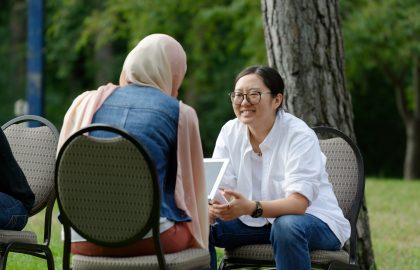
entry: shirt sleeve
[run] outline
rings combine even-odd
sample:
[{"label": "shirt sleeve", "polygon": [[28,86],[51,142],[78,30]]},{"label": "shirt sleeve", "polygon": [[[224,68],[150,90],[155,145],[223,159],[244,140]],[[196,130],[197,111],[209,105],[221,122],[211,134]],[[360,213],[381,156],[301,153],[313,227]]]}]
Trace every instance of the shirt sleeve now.
[{"label": "shirt sleeve", "polygon": [[287,154],[287,158],[285,170],[285,180],[282,186],[285,192],[286,197],[296,192],[299,193],[307,198],[310,204],[317,198],[321,181],[322,169],[322,153],[321,153],[318,141],[315,135],[311,136],[311,134],[302,134],[292,138]]},{"label": "shirt sleeve", "polygon": [[213,153],[212,158],[228,158],[229,160],[226,170],[221,182],[220,186],[225,188],[234,190],[236,186],[237,178],[234,168],[232,160],[232,155],[231,150],[229,147],[228,133],[225,125],[221,130],[216,141],[215,147]]}]

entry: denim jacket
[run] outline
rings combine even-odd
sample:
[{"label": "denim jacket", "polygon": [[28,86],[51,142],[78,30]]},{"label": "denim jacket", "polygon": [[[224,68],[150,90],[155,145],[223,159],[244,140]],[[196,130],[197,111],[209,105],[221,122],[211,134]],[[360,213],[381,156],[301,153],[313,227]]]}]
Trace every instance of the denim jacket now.
[{"label": "denim jacket", "polygon": [[[124,129],[140,140],[147,149],[155,163],[159,179],[161,198],[160,216],[165,217],[173,221],[180,222],[192,220],[182,210],[176,207],[174,193],[176,180],[177,160],[177,135],[179,112],[179,101],[175,98],[168,95],[156,88],[141,86],[131,84],[118,89],[103,103],[94,116],[92,123],[101,123],[108,124]],[[94,132],[93,136],[105,137],[107,133],[99,132]]]}]

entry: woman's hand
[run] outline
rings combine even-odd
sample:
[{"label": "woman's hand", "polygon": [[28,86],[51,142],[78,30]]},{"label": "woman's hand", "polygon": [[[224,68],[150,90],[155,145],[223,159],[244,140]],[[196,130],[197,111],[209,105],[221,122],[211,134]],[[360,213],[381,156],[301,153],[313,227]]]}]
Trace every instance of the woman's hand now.
[{"label": "woman's hand", "polygon": [[223,220],[232,220],[239,217],[239,216],[252,214],[256,207],[254,202],[247,199],[240,193],[229,190],[224,190],[223,195],[227,198],[229,202],[225,204],[221,204],[215,203],[209,207],[209,221],[213,217],[219,218]]},{"label": "woman's hand", "polygon": [[212,209],[214,204],[209,204],[208,211],[209,209],[208,214],[208,221],[210,225],[214,223],[215,223],[215,221],[217,217],[218,216],[214,215]]},{"label": "woman's hand", "polygon": [[[222,204],[215,202],[209,208],[209,220],[214,221],[215,218],[219,218],[223,220],[231,220],[237,218],[242,215],[252,215],[256,208],[256,205],[254,201],[246,199],[242,194],[229,190],[225,190],[221,193],[230,201],[226,204]],[[279,216],[288,214],[293,215],[299,215],[304,214],[309,204],[309,202],[306,197],[298,193],[293,193],[286,198],[268,201],[262,201],[260,202],[264,210],[263,217],[268,218],[274,218]]]}]

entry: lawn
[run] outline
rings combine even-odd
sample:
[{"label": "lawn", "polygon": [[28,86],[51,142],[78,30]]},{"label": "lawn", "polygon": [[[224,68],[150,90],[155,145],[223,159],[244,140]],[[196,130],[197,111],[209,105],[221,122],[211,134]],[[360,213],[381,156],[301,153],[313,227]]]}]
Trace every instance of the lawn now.
[{"label": "lawn", "polygon": [[[367,182],[366,187],[366,197],[368,206],[374,253],[378,270],[392,270],[396,269],[413,270],[420,269],[420,181],[414,182],[403,182],[399,180],[394,180],[374,179],[370,178]],[[48,269],[45,261],[31,256],[16,254],[10,254],[8,260],[7,269],[12,270],[29,270]],[[53,216],[53,224],[52,241],[51,246],[55,260],[55,265],[56,269],[62,269],[61,265],[62,261],[62,243],[60,239],[60,226],[56,218],[57,214],[56,207]],[[43,222],[39,214],[35,217],[31,218],[27,228],[31,228],[38,232],[38,240],[42,239],[41,227]]]},{"label": "lawn", "polygon": [[420,269],[420,181],[412,182],[403,182],[394,180],[387,180],[369,179],[366,186],[366,196],[369,213],[369,217],[374,248],[374,253],[379,270],[389,270],[394,269],[415,270]]}]

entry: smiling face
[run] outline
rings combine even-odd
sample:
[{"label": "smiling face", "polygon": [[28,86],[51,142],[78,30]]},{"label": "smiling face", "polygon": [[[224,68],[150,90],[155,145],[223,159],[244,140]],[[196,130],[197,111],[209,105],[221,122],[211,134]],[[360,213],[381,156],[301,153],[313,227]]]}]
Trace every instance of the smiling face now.
[{"label": "smiling face", "polygon": [[[259,75],[253,73],[244,76],[238,79],[235,86],[234,92],[238,94],[247,94],[248,99],[244,97],[241,104],[232,103],[235,114],[240,121],[253,129],[261,129],[263,130],[270,129],[274,122],[276,115],[277,109],[281,104],[283,96],[280,93],[273,97],[269,88],[264,83],[262,79]],[[261,98],[259,103],[255,104],[251,104],[248,100],[251,100],[250,93],[258,93],[262,93]]]}]

